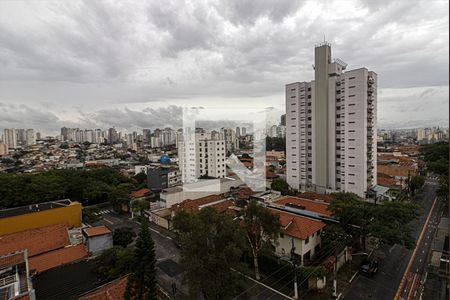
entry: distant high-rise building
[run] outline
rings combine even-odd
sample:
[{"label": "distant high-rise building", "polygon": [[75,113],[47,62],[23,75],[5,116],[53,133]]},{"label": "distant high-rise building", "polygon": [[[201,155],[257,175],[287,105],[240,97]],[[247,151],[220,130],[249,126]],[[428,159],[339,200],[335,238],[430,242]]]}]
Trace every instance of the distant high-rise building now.
[{"label": "distant high-rise building", "polygon": [[285,136],[286,131],[286,127],[284,125],[281,125],[277,126],[277,137],[284,138]]},{"label": "distant high-rise building", "polygon": [[269,132],[269,137],[273,138],[277,137],[277,128],[278,126],[276,125],[274,125],[270,127]]},{"label": "distant high-rise building", "polygon": [[284,115],[281,115],[280,120],[280,125],[285,126],[286,126],[286,114],[282,114]]},{"label": "distant high-rise building", "polygon": [[149,143],[150,142],[151,134],[151,130],[149,129],[143,129],[143,140],[145,143]]},{"label": "distant high-rise building", "polygon": [[11,128],[9,128],[4,129],[4,141],[8,146],[9,149],[13,149],[17,148],[17,137],[15,129]]},{"label": "distant high-rise building", "polygon": [[7,144],[3,143],[0,143],[0,156],[7,155],[8,153],[8,148]]},{"label": "distant high-rise building", "polygon": [[62,137],[63,141],[64,141],[68,140],[69,130],[70,129],[66,127],[62,127],[60,131],[60,133]]},{"label": "distant high-rise building", "polygon": [[33,129],[27,129],[26,132],[26,145],[28,146],[35,145],[36,143],[36,138]]},{"label": "distant high-rise building", "polygon": [[241,130],[241,134],[242,136],[246,136],[247,132],[246,134],[246,127],[242,127]]},{"label": "distant high-rise building", "polygon": [[234,151],[237,149],[239,149],[239,141],[236,137],[236,135],[233,129],[229,128],[223,128],[222,127],[221,132],[223,135],[224,141],[225,139],[226,151],[227,155],[229,155]]},{"label": "distant high-rise building", "polygon": [[18,145],[26,145],[26,133],[25,129],[16,129],[16,131],[17,141]]},{"label": "distant high-rise building", "polygon": [[241,132],[240,127],[236,127],[236,136],[238,139],[241,135]]},{"label": "distant high-rise building", "polygon": [[41,133],[40,132],[36,132],[36,140],[41,140]]},{"label": "distant high-rise building", "polygon": [[314,81],[308,82],[297,82],[286,85],[286,91],[287,181],[292,188],[303,190],[313,190],[318,192],[337,191],[353,192],[362,197],[377,183],[376,158],[376,115],[377,93],[377,74],[365,68],[346,71],[346,64],[339,59],[331,60],[331,46],[326,42],[315,47]]},{"label": "distant high-rise building", "polygon": [[108,143],[111,144],[117,143],[119,140],[119,136],[115,128],[109,128],[108,133]]}]

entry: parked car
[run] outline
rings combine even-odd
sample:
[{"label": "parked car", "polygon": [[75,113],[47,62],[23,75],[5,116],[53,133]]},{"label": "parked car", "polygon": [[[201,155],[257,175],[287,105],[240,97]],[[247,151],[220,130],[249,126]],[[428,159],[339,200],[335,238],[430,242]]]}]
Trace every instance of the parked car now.
[{"label": "parked car", "polygon": [[379,264],[377,260],[365,260],[361,265],[359,272],[362,274],[369,276],[372,276],[378,272],[378,268]]}]

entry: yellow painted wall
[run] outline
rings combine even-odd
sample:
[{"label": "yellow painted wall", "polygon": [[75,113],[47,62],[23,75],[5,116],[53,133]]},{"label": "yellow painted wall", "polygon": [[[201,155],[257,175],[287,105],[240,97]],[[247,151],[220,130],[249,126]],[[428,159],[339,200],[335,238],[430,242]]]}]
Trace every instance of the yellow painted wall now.
[{"label": "yellow painted wall", "polygon": [[67,223],[69,227],[80,227],[82,218],[82,207],[80,203],[76,202],[72,202],[69,206],[50,209],[38,212],[34,212],[16,216],[3,218],[0,218],[0,235],[12,233],[30,229],[37,228],[60,223]]}]

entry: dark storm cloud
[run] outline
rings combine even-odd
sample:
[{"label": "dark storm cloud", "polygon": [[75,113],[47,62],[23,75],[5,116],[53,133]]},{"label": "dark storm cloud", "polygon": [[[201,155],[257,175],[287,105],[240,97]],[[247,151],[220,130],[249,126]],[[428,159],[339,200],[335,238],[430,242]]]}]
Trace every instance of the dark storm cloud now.
[{"label": "dark storm cloud", "polygon": [[[396,93],[384,97],[383,89],[402,89],[423,88],[408,94],[429,94],[448,85],[448,3],[444,1],[407,0],[385,1],[366,0],[356,1],[271,1],[267,0],[195,1],[189,2],[168,0],[163,3],[152,1],[130,1],[0,2],[0,102],[38,107],[40,103],[47,103],[48,113],[59,119],[58,110],[73,111],[73,119],[89,116],[104,125],[137,126],[148,124],[146,112],[129,108],[129,103],[147,103],[183,101],[197,105],[195,99],[220,98],[233,105],[260,103],[258,97],[271,97],[283,104],[285,83],[312,80],[313,46],[325,36],[332,44],[333,55],[349,63],[349,69],[365,66],[379,74],[380,125],[390,114],[387,108],[406,115],[411,119],[419,119],[419,112],[410,109],[422,105],[421,98],[415,96],[404,100],[407,96]],[[448,87],[446,93],[433,94],[438,104],[448,102]],[[429,107],[420,112],[424,119],[432,119],[433,109]],[[36,109],[36,116],[43,117],[42,127],[49,123]],[[445,119],[440,109],[438,119]]]}]

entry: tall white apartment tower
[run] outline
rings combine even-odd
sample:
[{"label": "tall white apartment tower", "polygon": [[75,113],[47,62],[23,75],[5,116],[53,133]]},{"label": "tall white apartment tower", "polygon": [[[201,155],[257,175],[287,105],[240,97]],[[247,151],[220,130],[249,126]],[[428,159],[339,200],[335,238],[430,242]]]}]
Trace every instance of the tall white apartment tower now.
[{"label": "tall white apartment tower", "polygon": [[310,190],[322,193],[337,191],[353,192],[364,198],[372,187],[376,185],[376,131],[377,74],[364,68],[346,71],[346,64],[338,59],[331,60],[331,45],[325,42],[315,47],[314,80],[309,82],[297,82],[286,85],[286,136],[287,168],[287,182],[293,188],[301,190]]},{"label": "tall white apartment tower", "polygon": [[26,142],[27,146],[35,145],[36,143],[36,139],[35,134],[33,129],[27,129],[26,132]]},{"label": "tall white apartment tower", "polygon": [[197,179],[203,176],[218,178],[224,178],[226,175],[226,143],[224,139],[210,133],[191,133],[189,140],[184,140],[184,135],[178,142],[178,148],[179,166],[182,173],[182,179],[183,183],[189,183],[197,181]]},{"label": "tall white apartment tower", "polygon": [[16,130],[12,128],[5,128],[4,131],[4,141],[8,148],[13,149],[17,148],[17,139]]}]

